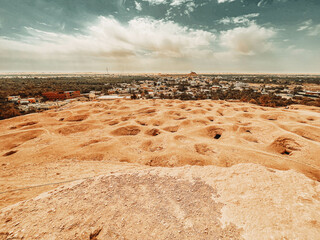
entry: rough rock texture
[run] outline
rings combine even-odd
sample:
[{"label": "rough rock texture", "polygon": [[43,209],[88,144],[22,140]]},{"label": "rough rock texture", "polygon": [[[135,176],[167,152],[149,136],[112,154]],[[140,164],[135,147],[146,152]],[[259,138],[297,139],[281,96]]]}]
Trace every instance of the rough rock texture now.
[{"label": "rough rock texture", "polygon": [[0,216],[0,239],[40,239],[318,239],[320,235],[320,184],[304,176],[293,171],[270,170],[256,164],[240,164],[229,168],[223,168],[211,166],[203,167],[160,168],[106,175],[64,186],[30,200],[2,209]]},{"label": "rough rock texture", "polygon": [[320,144],[320,109],[315,107],[299,106],[293,106],[289,109],[279,108],[267,108],[245,103],[217,101],[150,100],[122,101],[117,100],[102,102],[80,102],[71,104],[64,108],[15,118],[1,121],[0,128],[0,163],[6,164],[10,163],[11,167],[24,166],[28,164],[33,164],[64,161],[85,161],[98,160],[108,162],[127,162],[145,165],[173,167],[187,165],[202,165],[231,166],[238,163],[256,163],[278,169],[295,169],[314,179],[320,180],[320,164],[319,160]]},{"label": "rough rock texture", "polygon": [[[60,109],[0,121],[0,239],[22,238],[31,239],[206,239],[317,239],[320,234],[319,214],[320,146],[320,108],[292,105],[290,109],[276,108],[267,108],[239,102],[209,101],[147,100],[117,101],[102,102],[74,102]],[[65,186],[67,181],[82,179]],[[45,193],[56,188],[52,193]]]}]

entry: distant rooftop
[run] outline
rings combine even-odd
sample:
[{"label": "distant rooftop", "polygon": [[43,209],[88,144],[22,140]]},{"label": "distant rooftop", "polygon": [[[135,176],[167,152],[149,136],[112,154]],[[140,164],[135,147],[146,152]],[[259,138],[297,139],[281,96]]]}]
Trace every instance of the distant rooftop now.
[{"label": "distant rooftop", "polygon": [[109,100],[122,99],[126,99],[130,98],[130,96],[126,96],[112,95],[103,95],[105,96],[101,96],[96,99],[101,100]]}]

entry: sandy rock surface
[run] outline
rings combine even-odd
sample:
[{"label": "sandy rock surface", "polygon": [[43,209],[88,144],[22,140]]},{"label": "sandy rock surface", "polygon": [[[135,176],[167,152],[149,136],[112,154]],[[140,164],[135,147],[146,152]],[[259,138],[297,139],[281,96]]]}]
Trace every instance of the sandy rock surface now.
[{"label": "sandy rock surface", "polygon": [[269,169],[255,164],[241,164],[228,168],[224,168],[212,166],[202,167],[154,168],[129,173],[125,171],[121,173],[105,175],[91,179],[77,182],[61,187],[30,200],[2,209],[0,216],[0,226],[3,238],[28,239],[93,239],[93,235],[98,239],[318,239],[320,235],[320,184],[294,171],[282,171]]},{"label": "sandy rock surface", "polygon": [[320,108],[293,105],[289,109],[279,108],[267,108],[240,102],[208,101],[151,100],[101,102],[75,102],[63,108],[1,121],[0,128],[0,239],[20,238],[45,239],[87,239],[115,239],[184,239],[318,239],[320,226],[319,220],[320,140]]}]

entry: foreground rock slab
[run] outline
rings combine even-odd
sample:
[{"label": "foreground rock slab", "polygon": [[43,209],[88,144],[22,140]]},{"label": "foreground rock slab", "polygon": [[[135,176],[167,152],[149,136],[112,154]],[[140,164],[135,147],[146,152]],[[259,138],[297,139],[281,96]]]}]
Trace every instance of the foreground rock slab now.
[{"label": "foreground rock slab", "polygon": [[91,179],[77,181],[42,194],[37,197],[2,209],[0,213],[0,239],[318,239],[320,235],[320,183],[292,170],[284,171],[270,169],[260,165],[252,164],[240,164],[227,168],[212,166],[187,166],[175,168],[151,168],[143,170],[129,171],[123,171],[119,173],[104,175]]}]

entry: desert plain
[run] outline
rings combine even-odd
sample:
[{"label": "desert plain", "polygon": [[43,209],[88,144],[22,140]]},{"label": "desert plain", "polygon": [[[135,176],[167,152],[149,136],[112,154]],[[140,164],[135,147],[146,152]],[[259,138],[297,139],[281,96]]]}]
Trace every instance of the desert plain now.
[{"label": "desert plain", "polygon": [[285,108],[268,108],[247,103],[205,100],[201,101],[157,100],[113,100],[115,101],[73,102],[61,108],[0,121],[0,239],[320,239],[320,108],[294,105]]}]

